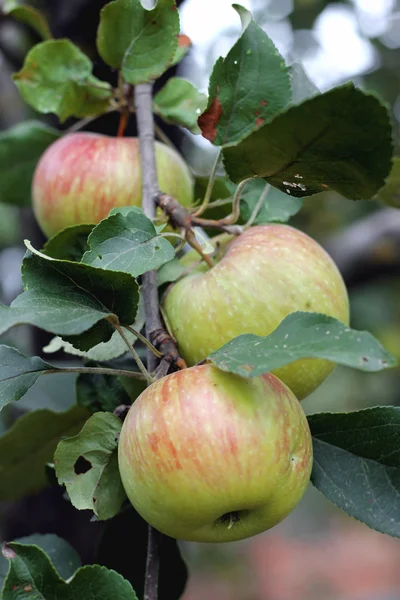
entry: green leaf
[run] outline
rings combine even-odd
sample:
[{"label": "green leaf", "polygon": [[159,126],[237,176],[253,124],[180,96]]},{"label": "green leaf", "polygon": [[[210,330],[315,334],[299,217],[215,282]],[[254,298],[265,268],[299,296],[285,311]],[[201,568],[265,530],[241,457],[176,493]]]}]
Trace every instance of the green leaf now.
[{"label": "green leaf", "polygon": [[[99,374],[99,375],[87,373],[79,375],[76,382],[76,390],[77,402],[80,406],[84,406],[93,413],[101,411],[112,412],[120,405],[130,405],[131,401],[129,396],[120,381],[118,377]],[[142,392],[146,387],[146,381],[138,381]]]},{"label": "green leaf", "polygon": [[17,350],[8,346],[0,345],[0,410],[10,402],[19,400],[29,389],[43,372],[53,368],[50,364],[45,362],[38,357],[33,357],[29,358],[25,356]]},{"label": "green leaf", "polygon": [[385,185],[378,191],[377,198],[385,204],[396,208],[400,208],[400,157],[394,157],[392,169],[389,175],[385,181]]},{"label": "green leaf", "polygon": [[301,62],[294,62],[289,68],[290,79],[292,91],[292,104],[296,105],[321,93],[320,91],[308,77]]},{"label": "green leaf", "polygon": [[112,414],[104,412],[96,412],[86,423],[79,434],[60,442],[55,453],[54,461],[57,477],[60,484],[65,484],[68,494],[73,505],[80,510],[91,509],[101,520],[110,518],[117,514],[126,497],[119,474],[117,450],[119,434],[122,426],[121,421]]},{"label": "green leaf", "polygon": [[126,81],[134,85],[151,81],[157,78],[172,64],[178,46],[179,24],[179,16],[174,0],[159,0],[155,8],[149,11],[142,6],[139,0],[115,0],[104,7],[100,14],[100,24],[98,29],[97,42],[98,51],[105,62],[116,69],[122,69],[122,73]]},{"label": "green leaf", "polygon": [[[59,337],[53,338],[43,351],[47,353],[54,353],[62,350],[66,353],[76,356],[80,356],[90,360],[102,362],[111,360],[120,357],[128,351],[126,344],[119,332],[115,331],[107,342],[102,342],[94,346],[87,351],[83,351],[76,348],[70,343]],[[145,323],[145,318],[143,300],[142,295],[139,300],[138,310],[135,321],[131,326],[137,331],[141,331]],[[125,335],[133,346],[137,340],[137,337],[126,329]]]},{"label": "green leaf", "polygon": [[31,120],[19,124],[0,134],[0,202],[21,206],[31,206],[31,187],[34,171],[37,163],[45,149],[60,136],[60,132],[38,121]]},{"label": "green leaf", "polygon": [[[292,197],[275,188],[271,188],[268,192],[253,224],[255,225],[274,222],[285,223],[303,207],[303,199]],[[240,222],[245,223],[250,219],[256,207],[257,203],[265,189],[266,183],[262,179],[257,179],[250,182],[245,188],[241,197],[240,208]]]},{"label": "green leaf", "polygon": [[108,270],[124,272],[136,277],[148,271],[156,269],[174,257],[174,248],[166,239],[158,235],[153,223],[146,217],[141,209],[133,207],[126,207],[112,210],[110,216],[98,224],[93,230],[88,239],[90,250],[83,255],[82,263]]},{"label": "green leaf", "polygon": [[241,18],[244,32],[225,58],[220,57],[215,65],[210,79],[208,108],[199,119],[198,123],[204,137],[217,146],[235,144],[270,121],[290,103],[291,93],[289,75],[283,59],[266,33],[253,21],[249,12],[237,4],[233,6]]},{"label": "green leaf", "polygon": [[3,545],[3,554],[10,562],[10,566],[3,590],[3,600],[21,600],[26,597],[37,598],[44,600],[75,600],[80,599],[103,600],[111,598],[118,598],[118,600],[137,600],[137,597],[130,583],[117,573],[96,565],[82,567],[77,571],[69,584],[64,581],[57,573],[49,558],[41,549],[34,545],[24,545],[14,542]]},{"label": "green leaf", "polygon": [[386,107],[375,96],[367,94],[349,84],[311,98],[298,106],[293,106],[244,140],[237,147],[224,148],[224,163],[229,177],[236,183],[253,176],[261,177],[282,191],[297,197],[306,196],[331,189],[351,199],[371,199],[382,185],[391,168],[392,143],[390,118]]},{"label": "green leaf", "polygon": [[271,335],[264,337],[248,334],[237,337],[209,356],[210,360],[216,364],[220,369],[247,377],[256,377],[302,358],[321,358],[367,372],[375,372],[396,366],[396,360],[370,333],[353,330],[334,318],[319,313],[296,312],[287,316]]},{"label": "green leaf", "polygon": [[[23,397],[35,383],[40,375],[49,370],[53,373],[62,374],[66,377],[71,373],[68,368],[59,367],[43,361],[40,357],[27,357],[14,348],[4,345],[0,345],[0,411],[8,402],[16,401]],[[56,406],[53,410],[57,410]],[[46,387],[48,390],[49,384]],[[128,365],[127,369],[130,370]]]},{"label": "green leaf", "polygon": [[[42,549],[49,557],[53,563],[56,570],[65,580],[71,577],[80,566],[81,562],[77,553],[68,542],[54,534],[35,534],[23,537],[12,540],[20,544],[35,545]],[[0,553],[0,593],[3,586],[9,565],[8,561]]]},{"label": "green leaf", "polygon": [[314,460],[311,481],[324,495],[347,513],[376,530],[400,538],[400,407],[376,407],[356,412],[343,414],[322,413],[308,417],[313,439]]},{"label": "green leaf", "polygon": [[122,324],[129,324],[135,320],[139,297],[139,288],[136,280],[127,274],[108,271],[79,263],[52,259],[28,252],[23,261],[22,274],[25,291],[12,302],[11,307],[0,306],[0,332],[6,331],[9,327],[23,323],[28,323],[64,337],[78,335],[84,333],[83,337],[76,338],[72,337],[67,338],[73,344],[77,343],[80,348],[86,350],[103,341],[108,341],[114,331],[107,319],[118,317]]},{"label": "green leaf", "polygon": [[160,286],[164,285],[165,283],[172,282],[176,281],[185,271],[185,266],[181,263],[179,259],[175,258],[170,261],[162,266],[157,272],[157,285]]},{"label": "green leaf", "polygon": [[31,6],[25,4],[21,4],[18,0],[5,0],[3,8],[3,13],[11,16],[17,20],[27,25],[33,29],[45,40],[52,38],[52,35],[46,18],[41,11]]},{"label": "green leaf", "polygon": [[79,432],[90,415],[84,407],[75,406],[66,412],[58,413],[47,410],[39,410],[27,413],[18,419],[14,425],[0,438],[0,501],[17,500],[29,494],[37,492],[47,485],[45,470],[45,464],[52,461],[55,450],[62,437],[74,435]]},{"label": "green leaf", "polygon": [[178,34],[178,44],[175,53],[174,57],[170,66],[174,66],[180,62],[185,56],[191,47],[192,43],[190,39],[187,35],[183,34]]},{"label": "green leaf", "polygon": [[89,249],[87,239],[92,230],[96,226],[93,224],[78,224],[80,225],[70,226],[56,234],[47,241],[42,251],[42,253],[56,259],[80,262],[84,253]]},{"label": "green leaf", "polygon": [[96,78],[92,75],[92,64],[88,57],[76,46],[70,40],[48,40],[33,47],[27,55],[22,69],[12,77],[25,101],[32,107],[42,113],[56,113],[62,122],[71,116],[82,117],[95,115],[103,113],[108,107],[112,92],[111,86],[107,83]]},{"label": "green leaf", "polygon": [[197,124],[198,117],[205,109],[207,102],[207,98],[204,94],[200,93],[196,87],[187,80],[177,77],[171,77],[164,86],[155,96],[153,100],[153,111],[160,116],[167,122],[185,127],[193,133],[200,133],[200,129]]}]

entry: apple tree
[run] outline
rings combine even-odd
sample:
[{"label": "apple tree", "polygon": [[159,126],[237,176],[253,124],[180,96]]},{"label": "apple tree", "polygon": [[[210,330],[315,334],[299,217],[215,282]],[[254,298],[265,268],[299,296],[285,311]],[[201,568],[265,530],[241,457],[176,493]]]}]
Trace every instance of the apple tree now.
[{"label": "apple tree", "polygon": [[[300,211],[305,197],[332,190],[354,202],[389,196],[398,176],[398,162],[393,161],[392,125],[386,104],[350,83],[323,93],[312,86],[300,64],[288,65],[246,8],[233,4],[243,31],[226,56],[216,60],[206,96],[184,78],[163,76],[189,52],[191,42],[181,29],[175,0],[159,0],[151,10],[136,0],[112,0],[98,13],[97,52],[113,76],[113,84],[94,75],[91,59],[71,39],[54,37],[45,16],[30,4],[7,0],[2,12],[31,26],[43,40],[32,47],[13,79],[24,101],[38,113],[56,115],[62,128],[51,127],[41,119],[30,119],[1,134],[2,203],[31,206],[47,241],[41,246],[28,239],[21,267],[23,290],[9,305],[0,305],[0,334],[25,323],[52,336],[44,356],[27,356],[13,345],[0,344],[0,410],[6,411],[40,382],[76,374],[76,397],[65,412],[40,409],[25,412],[0,439],[0,500],[17,500],[50,484],[64,487],[71,511],[80,511],[97,536],[94,564],[82,566],[74,549],[60,537],[39,535],[4,542],[0,574],[3,600],[13,600],[31,592],[44,599],[77,597],[135,599],[180,598],[188,575],[176,541],[226,542],[252,536],[273,527],[295,508],[310,481],[334,504],[375,530],[400,538],[399,407],[387,406],[347,413],[318,413],[306,417],[300,401],[322,383],[337,364],[372,373],[396,367],[396,360],[370,333],[352,328],[346,287],[336,264],[315,240],[286,223]],[[207,180],[196,177],[158,124],[160,120],[204,137],[218,149],[214,166]],[[96,121],[110,112],[119,116],[113,136],[90,131]],[[47,358],[50,352],[62,353],[70,359],[63,367]],[[126,135],[128,123],[135,120],[138,137]],[[128,535],[129,561],[119,546]]]}]

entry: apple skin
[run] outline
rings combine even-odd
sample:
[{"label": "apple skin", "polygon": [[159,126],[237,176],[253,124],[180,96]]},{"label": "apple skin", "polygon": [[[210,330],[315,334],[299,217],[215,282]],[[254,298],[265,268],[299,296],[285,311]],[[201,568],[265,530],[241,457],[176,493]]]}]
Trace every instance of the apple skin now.
[{"label": "apple skin", "polygon": [[124,422],[119,442],[119,465],[122,481],[129,499],[135,508],[147,522],[166,535],[183,540],[202,542],[224,542],[240,540],[257,534],[274,526],[287,516],[299,502],[309,482],[312,463],[312,442],[308,423],[300,404],[291,391],[277,378],[271,374],[249,379],[221,371],[210,363],[175,372],[157,381],[144,391],[133,404]]},{"label": "apple skin", "polygon": [[[189,366],[196,364],[236,336],[249,333],[261,336],[269,335],[288,314],[298,311],[317,312],[334,317],[347,324],[349,320],[349,304],[346,288],[340,273],[330,257],[318,243],[305,234],[287,225],[269,224],[253,227],[227,245],[222,258],[211,270],[206,265],[196,269],[171,287],[164,300],[164,310],[168,327],[178,344],[180,353]],[[273,371],[293,392],[300,399],[304,398],[319,386],[334,368],[334,364],[322,359],[303,359]],[[191,258],[184,257],[186,266]]]},{"label": "apple skin", "polygon": [[[140,207],[142,202],[142,181],[138,138],[113,137],[85,132],[68,134],[53,143],[43,154],[35,170],[32,187],[33,210],[41,229],[49,237],[69,226],[85,223],[96,224],[107,216],[113,207],[134,206]],[[156,161],[160,190],[177,198],[186,208],[192,204],[194,197],[193,179],[187,165],[176,151],[162,143],[156,141]]]}]

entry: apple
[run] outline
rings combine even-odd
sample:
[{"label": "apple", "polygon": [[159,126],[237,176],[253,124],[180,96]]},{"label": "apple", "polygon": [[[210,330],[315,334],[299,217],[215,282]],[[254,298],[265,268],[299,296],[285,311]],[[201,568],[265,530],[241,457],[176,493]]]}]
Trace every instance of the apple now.
[{"label": "apple", "polygon": [[[53,143],[43,154],[35,170],[32,187],[33,210],[41,229],[49,237],[66,227],[83,223],[96,224],[107,216],[112,208],[126,206],[141,206],[142,198],[142,181],[138,138],[128,137],[113,137],[85,132],[68,134]],[[177,198],[180,203],[187,207],[192,204],[194,196],[192,176],[185,162],[176,151],[162,143],[156,141],[156,161],[160,190]]]},{"label": "apple", "polygon": [[309,481],[312,463],[312,442],[307,420],[299,402],[291,391],[271,373],[251,380],[221,371],[210,363],[173,373],[155,382],[140,395],[131,407],[123,425],[119,442],[119,468],[123,484],[129,499],[140,515],[154,527],[166,535],[183,540],[202,542],[222,542],[235,541],[255,535],[276,525],[292,511],[301,499]]},{"label": "apple", "polygon": [[[305,234],[288,225],[268,224],[253,227],[226,245],[213,268],[202,265],[172,286],[166,295],[163,305],[168,328],[177,341],[180,353],[190,366],[200,361],[235,337],[247,333],[265,336],[271,333],[289,313],[298,311],[317,312],[334,317],[347,324],[349,320],[349,306],[346,288],[341,276],[333,261],[318,243]],[[303,359],[273,371],[293,392],[301,400],[320,385],[334,368],[332,363],[319,359]]]}]

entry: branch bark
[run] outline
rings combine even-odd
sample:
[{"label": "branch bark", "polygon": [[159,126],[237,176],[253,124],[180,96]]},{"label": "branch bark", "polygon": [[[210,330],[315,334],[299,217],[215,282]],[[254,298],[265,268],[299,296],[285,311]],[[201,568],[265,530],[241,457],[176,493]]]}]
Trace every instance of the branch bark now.
[{"label": "branch bark", "polygon": [[[155,154],[154,139],[154,125],[152,109],[152,84],[142,84],[135,87],[135,102],[140,149],[143,187],[142,196],[142,205],[145,215],[150,219],[154,219],[156,212],[156,206],[154,199],[158,191],[158,183]],[[142,292],[144,300],[146,323],[146,337],[152,342],[153,333],[163,329],[159,309],[158,293],[155,270],[142,275]],[[144,594],[144,600],[157,600],[158,596],[159,562],[160,558],[160,534],[149,525]],[[147,366],[150,373],[154,372],[157,365],[157,360],[150,350],[147,350]]]}]

